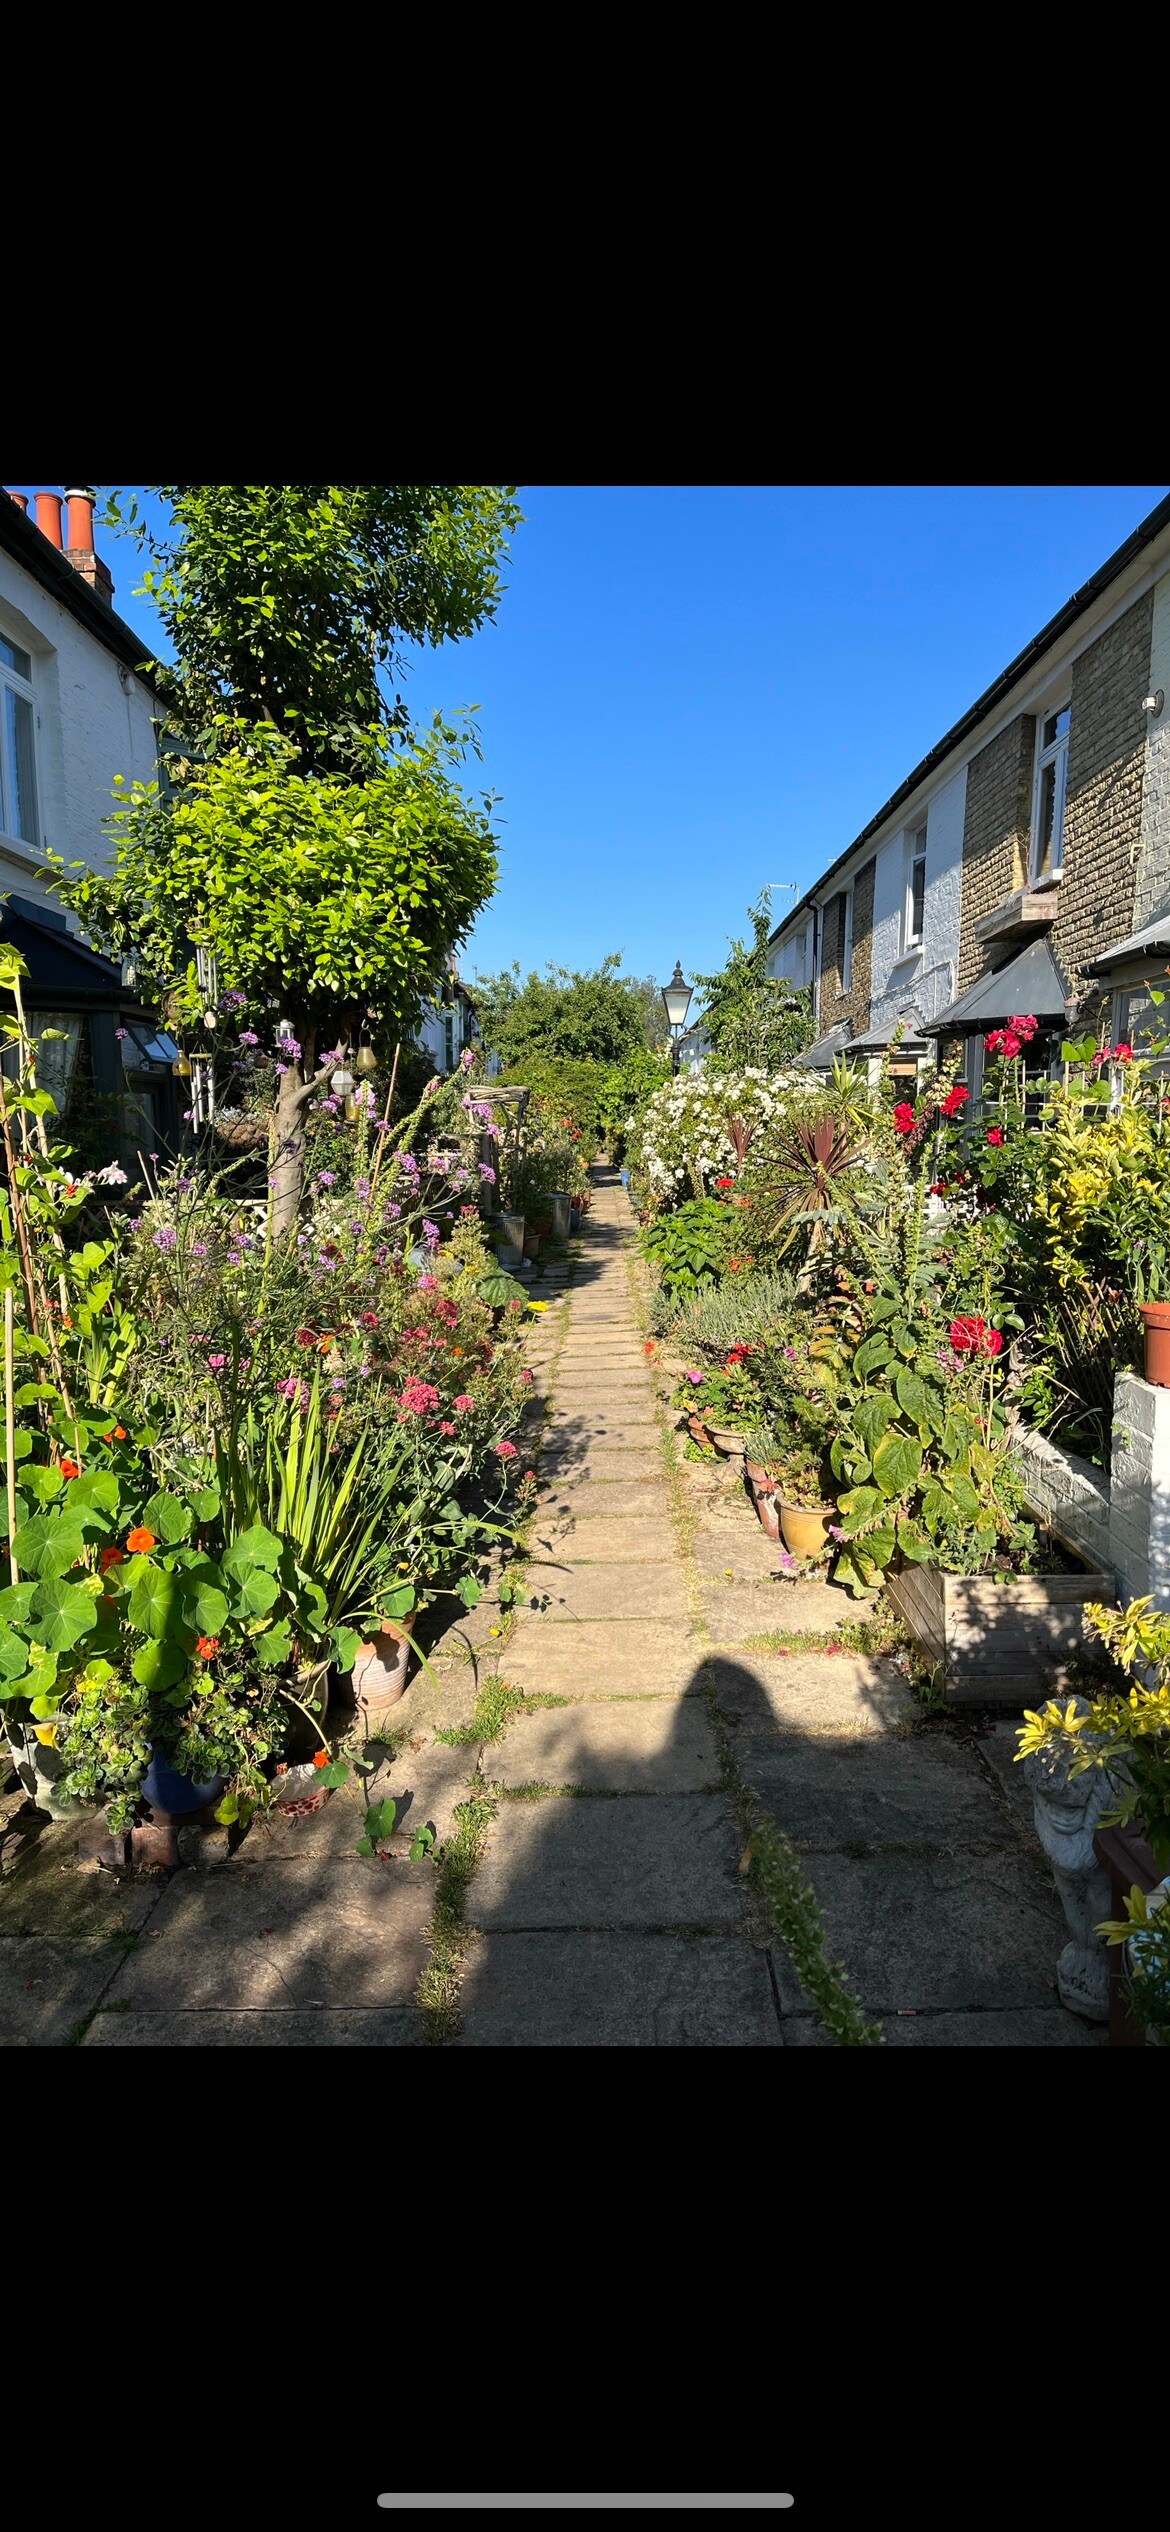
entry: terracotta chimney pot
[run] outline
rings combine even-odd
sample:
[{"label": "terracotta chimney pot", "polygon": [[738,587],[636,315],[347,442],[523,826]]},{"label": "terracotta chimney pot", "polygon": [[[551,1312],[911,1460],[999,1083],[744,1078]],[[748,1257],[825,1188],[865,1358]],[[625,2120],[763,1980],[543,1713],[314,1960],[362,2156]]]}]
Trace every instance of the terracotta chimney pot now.
[{"label": "terracotta chimney pot", "polygon": [[50,543],[58,550],[62,550],[62,502],[60,494],[53,492],[36,492],[36,524]]},{"label": "terracotta chimney pot", "polygon": [[67,488],[66,497],[68,508],[68,547],[70,551],[92,552],[94,548],[94,510],[95,496],[92,488]]},{"label": "terracotta chimney pot", "polygon": [[9,496],[22,512],[27,514],[28,508],[28,501],[27,496],[13,491]]}]

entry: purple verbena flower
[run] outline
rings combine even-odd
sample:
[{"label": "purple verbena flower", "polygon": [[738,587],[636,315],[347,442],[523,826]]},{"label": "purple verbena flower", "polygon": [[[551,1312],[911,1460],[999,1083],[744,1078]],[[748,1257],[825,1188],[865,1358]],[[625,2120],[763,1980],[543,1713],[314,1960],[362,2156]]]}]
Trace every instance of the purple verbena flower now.
[{"label": "purple verbena flower", "polygon": [[173,1251],[177,1244],[177,1235],[174,1229],[168,1226],[164,1226],[153,1235],[153,1244],[166,1254]]}]

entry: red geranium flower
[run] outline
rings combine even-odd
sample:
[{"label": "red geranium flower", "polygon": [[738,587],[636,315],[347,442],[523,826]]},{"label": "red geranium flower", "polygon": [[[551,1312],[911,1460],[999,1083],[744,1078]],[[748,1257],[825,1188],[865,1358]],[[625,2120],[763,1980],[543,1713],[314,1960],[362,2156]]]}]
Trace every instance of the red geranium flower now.
[{"label": "red geranium flower", "polygon": [[986,1139],[989,1145],[996,1147],[1002,1146],[1005,1139],[1002,1129],[998,1127],[993,1127],[988,1130]]},{"label": "red geranium flower", "polygon": [[1013,1059],[1021,1053],[1021,1040],[1011,1031],[1003,1032],[1002,1041],[1002,1052],[1005,1058]]},{"label": "red geranium flower", "polygon": [[956,1083],[941,1104],[941,1113],[948,1118],[955,1116],[970,1097],[969,1089]]},{"label": "red geranium flower", "polygon": [[1009,1028],[1017,1037],[1026,1042],[1030,1042],[1037,1032],[1037,1021],[1033,1015],[1010,1015]]},{"label": "red geranium flower", "polygon": [[1003,1030],[995,1030],[985,1037],[985,1049],[988,1054],[994,1056],[1000,1053],[1003,1047],[1005,1034]]},{"label": "red geranium flower", "polygon": [[988,1326],[981,1316],[957,1318],[950,1326],[949,1337],[953,1351],[960,1354],[969,1353],[995,1357],[1002,1351],[1003,1339],[1001,1332]]},{"label": "red geranium flower", "polygon": [[895,1106],[893,1113],[896,1130],[901,1134],[906,1135],[913,1131],[915,1123],[915,1111],[912,1103],[904,1101]]},{"label": "red geranium flower", "polygon": [[735,1183],[734,1178],[725,1176],[717,1179],[714,1183],[717,1189],[724,1189],[733,1187]]}]

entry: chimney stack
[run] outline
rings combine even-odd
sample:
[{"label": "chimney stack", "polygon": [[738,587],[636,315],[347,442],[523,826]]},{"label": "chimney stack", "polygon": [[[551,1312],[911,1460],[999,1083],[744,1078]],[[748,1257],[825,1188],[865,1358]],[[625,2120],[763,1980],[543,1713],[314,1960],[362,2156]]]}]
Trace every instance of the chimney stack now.
[{"label": "chimney stack", "polygon": [[28,508],[27,496],[13,491],[9,496],[14,503],[23,513],[27,514]]},{"label": "chimney stack", "polygon": [[[113,583],[109,568],[95,551],[93,518],[95,497],[93,489],[88,487],[67,489],[68,517],[68,536],[67,559],[98,596],[108,605],[112,605]],[[57,507],[59,524],[60,504],[58,499]],[[38,496],[38,513],[42,496]]]},{"label": "chimney stack", "polygon": [[58,550],[62,549],[61,515],[62,505],[60,494],[52,492],[36,492],[36,523],[48,541]]}]

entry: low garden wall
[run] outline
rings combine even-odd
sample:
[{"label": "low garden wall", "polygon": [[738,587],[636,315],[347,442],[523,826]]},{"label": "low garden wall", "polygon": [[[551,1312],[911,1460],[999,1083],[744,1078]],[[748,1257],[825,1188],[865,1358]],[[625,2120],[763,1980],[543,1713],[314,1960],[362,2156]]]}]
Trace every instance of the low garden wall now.
[{"label": "low garden wall", "polygon": [[1114,1575],[1126,1600],[1150,1594],[1159,1608],[1170,1609],[1170,1391],[1125,1371],[1115,1381],[1110,1470],[1105,1472],[1022,1425],[1016,1431],[1013,1445],[1033,1506],[1073,1548]]}]

